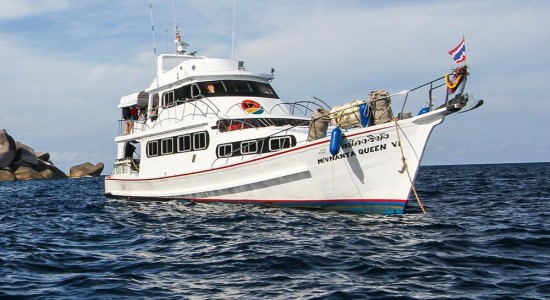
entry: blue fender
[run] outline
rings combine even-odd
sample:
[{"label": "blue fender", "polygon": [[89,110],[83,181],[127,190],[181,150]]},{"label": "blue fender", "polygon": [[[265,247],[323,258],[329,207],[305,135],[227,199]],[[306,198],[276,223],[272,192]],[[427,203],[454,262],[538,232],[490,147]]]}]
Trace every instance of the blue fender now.
[{"label": "blue fender", "polygon": [[429,112],[429,107],[425,107],[423,108],[419,111],[418,115],[421,115]]},{"label": "blue fender", "polygon": [[364,103],[359,106],[360,116],[360,118],[361,124],[363,128],[368,126],[369,124],[369,106],[365,103]]},{"label": "blue fender", "polygon": [[340,144],[342,132],[340,128],[338,127],[336,127],[333,131],[332,129],[330,144],[329,149],[330,153],[334,156],[334,155],[338,154],[338,153],[340,149]]}]

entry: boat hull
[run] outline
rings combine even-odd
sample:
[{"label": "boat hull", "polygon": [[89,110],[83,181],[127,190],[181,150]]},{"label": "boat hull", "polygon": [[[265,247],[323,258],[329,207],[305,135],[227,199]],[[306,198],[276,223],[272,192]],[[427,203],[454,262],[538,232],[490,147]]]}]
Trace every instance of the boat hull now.
[{"label": "boat hull", "polygon": [[344,212],[376,214],[400,214],[404,213],[412,186],[426,145],[433,128],[444,120],[447,111],[442,109],[409,119],[358,129],[344,131],[339,152],[333,156],[329,151],[330,137],[302,144],[280,151],[226,164],[219,160],[212,168],[174,175],[144,178],[128,176],[110,176],[105,180],[106,196],[138,200],[186,200],[196,202],[214,202],[258,204],[276,207],[289,207],[321,209]]}]

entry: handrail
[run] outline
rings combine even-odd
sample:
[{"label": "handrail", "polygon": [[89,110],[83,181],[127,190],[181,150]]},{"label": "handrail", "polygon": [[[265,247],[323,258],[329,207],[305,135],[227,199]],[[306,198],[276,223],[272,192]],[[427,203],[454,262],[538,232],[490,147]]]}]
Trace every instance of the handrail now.
[{"label": "handrail", "polygon": [[[199,116],[206,117],[210,114],[220,117],[221,110],[206,97],[198,99],[185,99],[185,101],[175,101],[176,104],[169,107],[176,107],[182,104],[188,104],[193,107],[192,112],[186,115],[186,105],[184,107],[180,117],[176,109],[174,112],[175,116],[171,118],[169,114],[166,118],[160,118],[160,117],[170,113],[166,106],[154,115],[148,115],[146,121],[140,120],[134,122],[131,133],[139,132],[153,128],[167,122],[172,122],[177,123],[181,122],[189,116]],[[118,134],[119,136],[123,135],[124,129],[124,120],[118,120],[119,124]],[[160,121],[151,121],[152,117],[157,119]],[[199,107],[200,106],[206,107],[206,109]],[[140,123],[140,126],[135,125]],[[199,103],[203,105],[198,105]]]},{"label": "handrail", "polygon": [[[164,116],[168,118],[160,118],[160,121],[151,122],[151,116],[147,119],[149,122],[138,121],[139,126],[134,125],[132,130],[144,130],[153,128],[165,122],[180,122],[190,117],[193,119],[198,116],[206,117],[209,115],[217,116],[220,120],[226,117],[229,119],[229,113],[236,108],[241,112],[247,112],[238,103],[231,106],[223,113],[207,96],[202,96],[197,99],[185,99],[183,109],[173,111],[174,117],[170,115],[166,116],[165,113],[172,114],[168,109],[162,109],[156,116],[157,118]],[[436,90],[444,93],[444,104],[447,105],[452,94],[459,95],[463,92],[468,73],[466,67],[462,67],[452,71],[451,75],[460,76],[464,75],[464,79],[456,89],[450,89],[447,76],[441,76],[435,79],[410,89],[389,95],[388,97],[395,101],[394,97],[399,96],[404,96],[403,102],[401,108],[400,113],[404,113],[412,94],[421,89],[426,88],[428,96],[427,101],[429,111],[433,110]],[[275,105],[268,111],[270,115],[277,109],[290,116],[306,116],[315,110],[312,106],[322,108],[326,108],[330,111],[330,107],[325,101],[313,96],[314,100],[310,100],[280,103]],[[247,128],[258,128],[257,124],[250,123],[242,120],[239,120],[234,123],[246,124]],[[121,133],[123,126],[123,121],[119,121],[119,133]],[[368,100],[364,100],[353,105],[356,106],[369,102]],[[218,130],[220,130],[221,123],[218,123]],[[175,108],[182,103],[177,102]],[[416,95],[421,95],[422,93],[414,93]],[[338,113],[338,111],[334,111],[330,113]],[[296,126],[291,125],[290,129]]]},{"label": "handrail", "polygon": [[[450,90],[448,84],[447,86],[446,77],[449,75],[442,76],[433,80],[418,86],[412,89],[405,91],[406,95],[400,112],[403,113],[405,109],[407,103],[408,97],[412,92],[420,89],[425,87],[429,85],[428,94],[428,107],[429,111],[433,110],[434,92],[442,87],[445,87],[444,93],[445,92],[444,102],[445,106],[449,101],[450,95],[455,94],[459,95],[463,93],[468,74],[467,70],[467,66],[463,66],[453,70],[451,74],[456,76],[460,75],[460,76],[464,75],[464,78],[461,84],[461,90],[459,91]],[[441,83],[437,82],[444,81]]]},{"label": "handrail", "polygon": [[[329,105],[327,104],[323,101],[315,97],[313,97],[317,100],[318,100],[324,104],[324,107],[320,104],[315,101],[306,100],[304,101],[298,101],[290,103],[291,102],[284,102],[273,106],[271,110],[269,111],[270,115],[273,111],[273,110],[282,106],[287,106],[289,107],[288,112],[290,115],[296,115],[295,112],[295,108],[297,107],[301,107],[305,108],[305,112],[304,110],[302,115],[307,116],[307,112],[311,112],[314,110],[310,108],[309,109],[309,104],[315,105],[320,108],[329,108]],[[302,104],[306,102],[306,105]]]}]

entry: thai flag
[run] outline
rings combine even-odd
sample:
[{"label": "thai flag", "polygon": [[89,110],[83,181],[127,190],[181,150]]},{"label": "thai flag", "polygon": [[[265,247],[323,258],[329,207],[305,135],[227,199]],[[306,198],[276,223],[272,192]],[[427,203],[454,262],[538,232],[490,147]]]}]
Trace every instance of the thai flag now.
[{"label": "thai flag", "polygon": [[462,40],[457,47],[452,50],[448,52],[452,57],[456,64],[466,61],[466,54],[465,41],[464,36]]}]

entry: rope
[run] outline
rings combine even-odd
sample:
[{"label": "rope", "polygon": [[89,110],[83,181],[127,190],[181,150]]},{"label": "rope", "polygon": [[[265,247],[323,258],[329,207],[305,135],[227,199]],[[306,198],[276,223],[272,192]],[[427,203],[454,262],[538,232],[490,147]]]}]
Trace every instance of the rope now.
[{"label": "rope", "polygon": [[400,137],[399,130],[400,128],[398,124],[398,119],[396,118],[391,119],[394,121],[396,130],[401,153],[402,155],[402,160],[404,168],[406,171],[410,182],[412,187],[413,192],[419,205],[421,208],[424,214],[426,214],[426,211],[422,204],[420,199],[417,193],[414,183],[410,174],[406,160],[404,153],[403,148]]},{"label": "rope", "polygon": [[134,159],[131,159],[132,164],[136,170],[137,171],[139,172],[139,166],[136,164]]}]

